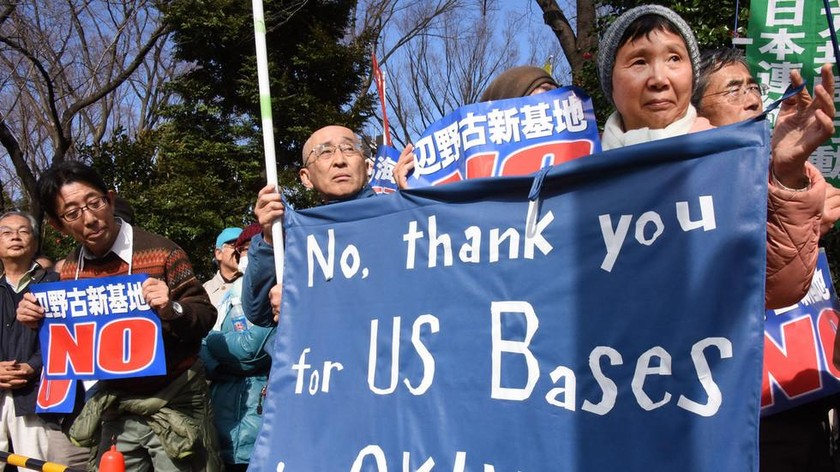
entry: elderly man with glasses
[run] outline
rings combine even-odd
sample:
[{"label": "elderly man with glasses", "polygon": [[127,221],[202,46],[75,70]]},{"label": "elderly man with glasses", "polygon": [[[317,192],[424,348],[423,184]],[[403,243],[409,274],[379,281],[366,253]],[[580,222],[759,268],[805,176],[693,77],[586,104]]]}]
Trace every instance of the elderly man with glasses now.
[{"label": "elderly man with glasses", "polygon": [[[170,240],[135,227],[115,217],[115,194],[92,168],[78,162],[63,162],[53,166],[43,173],[37,184],[38,197],[51,225],[59,231],[70,236],[79,244],[66,258],[60,274],[61,280],[69,280],[141,273],[150,275],[142,284],[142,296],[161,320],[167,374],[158,376],[102,380],[86,396],[83,402],[77,397],[76,411],[78,415],[68,432],[74,443],[91,448],[91,460],[98,464],[99,458],[114,441],[117,449],[125,456],[126,470],[186,471],[185,470],[221,470],[216,434],[209,407],[209,395],[203,367],[198,358],[201,341],[216,321],[216,311],[201,284],[196,278],[186,253]],[[35,329],[44,317],[44,310],[31,293],[26,293],[17,308],[17,320]]]},{"label": "elderly man with glasses", "polygon": [[[35,414],[35,407],[42,361],[37,332],[18,322],[15,317],[15,311],[18,303],[31,284],[58,280],[55,273],[45,271],[34,260],[38,242],[35,220],[27,213],[11,211],[0,216],[0,259],[2,266],[0,277],[0,357],[0,450],[9,451],[12,445],[16,454],[43,460],[48,460],[49,429],[45,421]],[[5,464],[0,462],[0,471],[4,470]]]},{"label": "elderly man with glasses", "polygon": [[[369,180],[368,166],[358,136],[346,127],[332,125],[316,130],[304,144],[302,155],[302,166],[298,175],[305,187],[318,193],[322,202],[326,204],[370,197],[376,195],[368,184]],[[269,184],[259,192],[254,211],[263,230],[261,235],[254,236],[249,253],[249,262],[243,280],[243,308],[249,320],[258,326],[272,326],[278,320],[281,288],[276,282],[273,260],[274,255],[271,228],[273,222],[283,217],[285,208],[280,195],[274,187]]]},{"label": "elderly man with glasses", "polygon": [[[758,84],[749,71],[745,58],[740,50],[732,48],[723,48],[715,50],[704,51],[701,56],[699,81],[691,101],[697,109],[698,115],[707,118],[713,126],[724,126],[752,118],[764,111],[763,100],[767,87],[762,84]],[[825,235],[840,218],[840,189],[826,184],[825,202],[819,228],[821,236]],[[822,179],[818,170],[812,164],[806,164],[809,175],[816,179]],[[789,196],[782,188],[780,197],[787,202]],[[795,200],[806,195],[794,195]],[[771,192],[771,199],[775,195]]]},{"label": "elderly man with glasses", "polygon": [[[829,411],[837,405],[838,397],[834,396],[803,405],[771,416],[760,418],[760,469],[765,472],[797,470],[802,471],[833,471],[831,429],[829,422]],[[692,100],[700,116],[705,116],[714,126],[724,126],[752,118],[763,111],[763,96],[766,91],[765,87],[757,83],[750,73],[742,53],[738,49],[724,48],[705,52],[701,56],[699,83]],[[821,234],[825,234],[840,216],[840,191],[828,184],[821,222]],[[804,197],[808,189],[792,193],[786,190],[771,187],[769,197],[780,203],[784,201],[796,201]],[[811,176],[820,179],[819,171],[808,162],[808,171]]]},{"label": "elderly man with glasses", "polygon": [[214,258],[218,269],[212,278],[204,283],[203,286],[207,292],[212,304],[216,307],[219,316],[212,330],[219,330],[223,311],[221,305],[233,283],[243,275],[238,268],[238,255],[234,243],[243,231],[239,227],[227,227],[220,232],[216,239],[214,253]]}]

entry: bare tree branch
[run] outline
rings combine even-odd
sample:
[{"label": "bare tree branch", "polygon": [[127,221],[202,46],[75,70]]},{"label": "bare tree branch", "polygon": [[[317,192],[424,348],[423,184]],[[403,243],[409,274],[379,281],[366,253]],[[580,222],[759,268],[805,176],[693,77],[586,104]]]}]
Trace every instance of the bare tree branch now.
[{"label": "bare tree branch", "polygon": [[[172,98],[161,86],[176,68],[169,48],[163,45],[169,38],[172,27],[164,22],[159,8],[168,4],[165,0],[39,0],[18,2],[16,9],[8,5],[0,11],[0,75],[4,80],[0,93],[1,143],[7,153],[21,188],[34,203],[34,179],[44,167],[72,156],[74,143],[98,145],[106,136],[109,129],[137,133],[135,125],[154,123],[159,106]],[[0,165],[0,173],[9,167]],[[166,62],[162,67],[155,61]]]},{"label": "bare tree branch", "polygon": [[585,54],[592,51],[597,44],[597,38],[595,30],[596,14],[596,6],[594,0],[577,0],[576,17],[577,34],[565,12],[558,5],[556,0],[535,0],[542,10],[545,23],[552,29],[560,44],[574,76],[580,72],[586,59]]}]

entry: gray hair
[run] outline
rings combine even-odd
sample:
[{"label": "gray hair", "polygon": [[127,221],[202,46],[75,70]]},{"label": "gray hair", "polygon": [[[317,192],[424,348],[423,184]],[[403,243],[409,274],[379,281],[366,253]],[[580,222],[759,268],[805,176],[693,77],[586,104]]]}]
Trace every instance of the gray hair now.
[{"label": "gray hair", "polygon": [[10,210],[0,215],[0,221],[12,216],[18,216],[27,219],[34,233],[38,233],[39,229],[39,226],[34,217],[30,214],[26,212],[18,210]]},{"label": "gray hair", "polygon": [[701,53],[699,67],[699,79],[692,95],[691,103],[698,108],[708,86],[710,76],[727,66],[735,64],[742,64],[749,72],[749,68],[742,50],[735,48],[719,48],[721,49],[706,50]]}]

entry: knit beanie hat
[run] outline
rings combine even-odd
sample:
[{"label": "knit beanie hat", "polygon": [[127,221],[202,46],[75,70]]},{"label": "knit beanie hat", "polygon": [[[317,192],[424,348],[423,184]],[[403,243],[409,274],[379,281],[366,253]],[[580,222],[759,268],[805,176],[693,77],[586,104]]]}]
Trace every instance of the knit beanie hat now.
[{"label": "knit beanie hat", "polygon": [[522,97],[527,96],[541,85],[546,84],[551,84],[559,88],[559,86],[549,73],[543,69],[535,66],[519,66],[507,70],[494,79],[481,96],[478,102],[487,102],[487,101]]},{"label": "knit beanie hat", "polygon": [[606,98],[612,103],[612,78],[614,65],[620,41],[631,24],[640,17],[647,15],[658,15],[669,21],[681,35],[686,44],[693,72],[693,89],[697,85],[699,74],[699,49],[694,35],[688,24],[676,13],[667,7],[652,4],[639,6],[627,11],[617,18],[609,27],[600,41],[597,64],[600,84]]}]

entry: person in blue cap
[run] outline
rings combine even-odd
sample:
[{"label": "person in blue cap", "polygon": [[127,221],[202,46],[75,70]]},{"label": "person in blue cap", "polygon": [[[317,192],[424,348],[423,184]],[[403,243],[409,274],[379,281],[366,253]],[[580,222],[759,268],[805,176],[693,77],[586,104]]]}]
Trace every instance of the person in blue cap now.
[{"label": "person in blue cap", "polygon": [[229,289],[232,283],[242,275],[238,270],[238,262],[234,245],[235,242],[242,232],[242,229],[237,227],[227,227],[220,232],[216,239],[214,252],[214,256],[218,269],[214,277],[202,284],[207,292],[211,302],[218,309],[220,303]]}]

